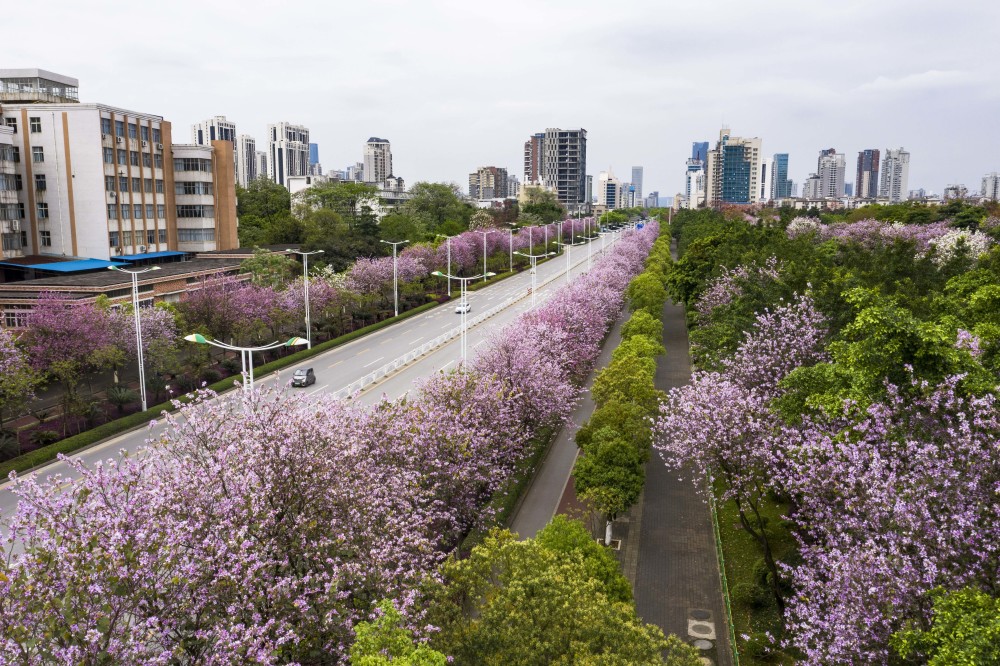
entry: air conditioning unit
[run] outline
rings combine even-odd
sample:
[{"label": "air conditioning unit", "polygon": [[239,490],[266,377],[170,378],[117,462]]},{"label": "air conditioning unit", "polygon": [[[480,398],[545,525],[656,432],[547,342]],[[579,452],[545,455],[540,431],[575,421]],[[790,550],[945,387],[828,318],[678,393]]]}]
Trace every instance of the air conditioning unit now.
[{"label": "air conditioning unit", "polygon": [[123,248],[121,247],[116,247],[115,250],[117,255],[123,255]]},{"label": "air conditioning unit", "polygon": [[138,252],[141,253],[145,253],[147,249],[147,246],[143,245],[139,245],[138,248]]},{"label": "air conditioning unit", "polygon": [[148,142],[145,140],[143,140],[142,143],[142,147],[144,147],[144,148],[148,146]]},{"label": "air conditioning unit", "polygon": [[162,151],[163,149],[163,144],[161,143],[157,143],[156,145],[156,149]]},{"label": "air conditioning unit", "polygon": [[112,199],[116,199],[117,194],[116,193],[115,191],[111,191],[110,190],[109,195]]},{"label": "air conditioning unit", "polygon": [[105,133],[102,133],[102,140],[107,140],[109,135]]},{"label": "air conditioning unit", "polygon": [[123,138],[119,136],[120,137],[116,137],[116,139],[117,143],[121,143],[123,142]]}]

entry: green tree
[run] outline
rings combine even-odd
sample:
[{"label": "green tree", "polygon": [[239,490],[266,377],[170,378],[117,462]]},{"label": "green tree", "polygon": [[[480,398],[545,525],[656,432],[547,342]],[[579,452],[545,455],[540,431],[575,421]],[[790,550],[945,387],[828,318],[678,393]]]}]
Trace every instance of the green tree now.
[{"label": "green tree", "polygon": [[640,309],[634,312],[622,327],[622,338],[625,342],[636,335],[643,335],[651,338],[657,342],[662,343],[663,326],[662,321],[645,310]]},{"label": "green tree", "polygon": [[389,601],[382,601],[377,605],[382,615],[372,622],[361,622],[355,627],[356,639],[350,650],[350,666],[445,666],[448,657],[424,645],[418,645],[414,643],[411,632],[402,627],[402,616]]},{"label": "green tree", "polygon": [[411,197],[401,208],[401,212],[412,216],[423,223],[429,234],[440,234],[453,235],[468,229],[468,225],[475,208],[464,200],[461,190],[455,184],[418,182],[409,189]]},{"label": "green tree", "polygon": [[573,471],[574,484],[578,495],[606,517],[606,544],[610,543],[613,521],[636,502],[641,494],[644,482],[644,462],[633,444],[612,428],[603,428],[593,433],[589,446],[583,450],[583,455],[577,459]]},{"label": "green tree", "polygon": [[291,198],[287,189],[265,178],[258,178],[250,183],[247,189],[237,186],[237,212],[240,222],[238,233],[241,247],[248,247],[301,242],[302,234],[301,222],[291,215]]},{"label": "green tree", "polygon": [[559,201],[557,195],[553,192],[540,187],[526,187],[523,194],[523,200],[520,206],[520,213],[525,214],[535,214],[544,224],[564,219],[566,215],[566,209]]},{"label": "green tree", "polygon": [[[442,630],[430,639],[434,648],[453,657],[457,666],[568,666],[572,664],[627,664],[638,666],[664,664],[661,651],[671,646],[658,627],[641,623],[632,604],[611,600],[603,582],[589,575],[581,554],[554,551],[533,540],[518,542],[509,532],[495,530],[464,559],[451,558],[442,567],[442,582],[431,584],[427,621]],[[693,649],[682,649],[682,659],[688,659]],[[674,660],[666,663],[679,666],[693,662]]]},{"label": "green tree", "polygon": [[628,355],[612,360],[609,365],[598,374],[591,389],[591,395],[599,407],[614,401],[622,403],[631,403],[639,406],[650,416],[656,409],[662,393],[656,389],[653,382],[656,366],[655,360],[651,358]]},{"label": "green tree", "polygon": [[381,239],[392,241],[409,240],[413,243],[429,240],[426,225],[417,217],[401,211],[393,211],[384,216],[379,224],[380,234]]},{"label": "green tree", "polygon": [[300,270],[300,264],[287,255],[256,247],[251,257],[243,261],[240,266],[240,274],[251,274],[251,282],[257,286],[269,286],[275,288],[281,288],[291,280]]},{"label": "green tree", "polygon": [[644,272],[633,279],[628,286],[626,294],[630,302],[630,307],[633,312],[644,310],[654,318],[659,318],[662,314],[667,298],[667,293],[661,280],[651,274]]},{"label": "green tree", "polygon": [[581,556],[587,576],[603,583],[606,594],[611,601],[624,602],[632,602],[632,591],[628,581],[622,573],[617,560],[610,550],[599,545],[582,522],[562,515],[557,515],[535,536],[535,541],[548,550],[568,556]]},{"label": "green tree", "polygon": [[352,181],[336,181],[314,185],[296,195],[301,206],[311,209],[322,209],[335,212],[351,231],[377,237],[377,222],[375,211],[380,202],[379,191],[375,185]]},{"label": "green tree", "polygon": [[933,613],[929,629],[912,622],[891,638],[891,645],[902,658],[931,666],[995,666],[1000,664],[1000,598],[972,588],[966,588],[950,593],[940,589],[932,593]]}]

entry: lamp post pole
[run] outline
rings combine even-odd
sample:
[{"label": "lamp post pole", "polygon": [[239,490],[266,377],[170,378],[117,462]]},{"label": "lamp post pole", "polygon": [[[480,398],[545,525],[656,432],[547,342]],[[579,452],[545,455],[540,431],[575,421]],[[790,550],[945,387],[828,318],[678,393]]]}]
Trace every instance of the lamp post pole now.
[{"label": "lamp post pole", "polygon": [[532,296],[532,308],[534,308],[536,304],[537,284],[537,259],[548,256],[555,256],[554,251],[536,255],[532,254],[527,254],[520,252],[516,252],[515,254],[529,258],[531,264],[532,286],[531,290]]},{"label": "lamp post pole", "polygon": [[487,236],[491,231],[479,231],[483,236],[483,250],[484,272],[482,276],[485,283],[487,280],[487,271],[488,273],[487,264],[487,241],[486,243]]},{"label": "lamp post pole", "polygon": [[131,278],[132,290],[132,300],[134,320],[136,334],[137,354],[139,373],[140,396],[142,412],[147,410],[147,397],[144,367],[144,356],[141,327],[141,318],[139,309],[138,288],[138,275],[156,270],[160,270],[160,266],[153,266],[140,270],[134,271],[125,269],[112,265],[109,269],[129,274]]},{"label": "lamp post pole", "polygon": [[451,283],[451,260],[450,241],[453,236],[450,236],[442,234],[438,234],[434,237],[442,237],[446,238],[447,256],[447,274],[449,275],[447,283],[448,296],[450,298],[452,294]]},{"label": "lamp post pole", "polygon": [[398,286],[397,263],[397,246],[410,242],[407,240],[393,242],[382,240],[379,242],[391,245],[393,249],[393,274],[394,296],[394,316],[398,316]]},{"label": "lamp post pole", "polygon": [[311,350],[311,320],[310,315],[309,292],[308,269],[308,256],[323,253],[323,249],[310,252],[286,249],[286,252],[298,254],[302,257],[303,263],[304,297],[305,319],[307,348]]},{"label": "lamp post pole", "polygon": [[253,389],[254,378],[252,358],[252,353],[256,351],[265,351],[284,346],[298,346],[308,343],[304,338],[294,337],[286,341],[277,341],[260,347],[242,347],[231,345],[215,340],[208,339],[200,334],[190,334],[183,338],[188,341],[200,344],[208,344],[220,348],[233,351],[239,351],[241,356],[242,372],[244,379],[243,387]]},{"label": "lamp post pole", "polygon": [[461,358],[464,365],[467,359],[467,313],[468,309],[467,292],[467,283],[473,280],[477,280],[480,277],[489,277],[495,275],[495,273],[485,273],[481,276],[461,277],[443,273],[440,271],[433,271],[431,275],[460,281],[460,304],[463,305],[461,313],[462,317],[461,322],[461,335],[460,342]]}]

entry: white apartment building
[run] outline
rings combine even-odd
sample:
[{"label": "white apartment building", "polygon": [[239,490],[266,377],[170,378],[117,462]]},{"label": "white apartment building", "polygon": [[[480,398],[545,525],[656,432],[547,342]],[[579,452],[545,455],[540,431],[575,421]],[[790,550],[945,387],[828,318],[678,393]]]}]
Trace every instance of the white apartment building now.
[{"label": "white apartment building", "polygon": [[370,137],[366,143],[364,150],[363,173],[364,182],[382,185],[387,177],[393,175],[392,159],[390,141],[376,137]]},{"label": "white apartment building", "polygon": [[303,176],[309,174],[309,131],[306,127],[286,122],[281,122],[269,125],[268,175],[272,181],[288,188],[288,178],[292,176]]},{"label": "white apartment building", "polygon": [[[12,157],[0,170],[13,177],[17,202],[5,205],[6,216],[13,212],[21,242],[16,256],[44,255],[57,257],[107,259],[116,256],[175,251],[179,249],[177,201],[175,197],[175,162],[172,153],[171,124],[159,116],[93,103],[76,102],[77,79],[37,70],[0,70],[1,123],[9,129],[7,156]],[[200,148],[209,165],[206,177],[213,185],[214,240],[198,244],[198,249],[227,249],[236,245],[235,193],[232,182],[232,156],[228,141]],[[60,90],[73,92],[61,98],[56,92]],[[0,196],[11,199],[9,192]]]},{"label": "white apartment building", "polygon": [[177,250],[191,252],[203,252],[221,248],[238,247],[235,231],[235,224],[219,226],[218,220],[235,219],[235,185],[232,170],[220,169],[223,163],[231,163],[232,143],[224,139],[214,141],[211,146],[175,144],[172,148],[173,164],[174,196],[176,204]]},{"label": "white apartment building", "polygon": [[21,188],[21,177],[16,171],[17,163],[20,159],[20,151],[15,149],[14,133],[11,128],[0,124],[0,240],[2,244],[0,258],[11,258],[20,256],[22,247],[27,244],[27,233],[21,229],[21,223],[25,216],[23,204],[19,203],[17,191]]},{"label": "white apartment building", "polygon": [[837,153],[830,151],[821,151],[818,161],[818,166],[817,174],[820,179],[820,185],[819,198],[842,198],[845,194],[845,182],[846,160],[844,154]]},{"label": "white apartment building", "polygon": [[597,206],[610,210],[623,207],[623,189],[621,183],[610,170],[600,172],[597,181]]},{"label": "white apartment building", "polygon": [[259,174],[255,138],[245,134],[241,134],[236,137],[235,148],[236,170],[236,181],[242,188],[247,188],[251,182],[257,178]]},{"label": "white apartment building", "polygon": [[1000,175],[995,171],[984,176],[982,180],[981,193],[982,197],[995,201],[1000,200]]},{"label": "white apartment building", "polygon": [[765,203],[772,199],[773,187],[773,157],[762,157],[760,163],[759,194],[758,201]]},{"label": "white apartment building", "polygon": [[711,205],[718,203],[735,203],[744,204],[756,202],[760,188],[761,139],[756,137],[750,138],[732,136],[728,127],[723,127],[714,150],[709,150],[706,168],[706,204]]},{"label": "white apartment building", "polygon": [[696,209],[705,203],[706,191],[706,177],[704,166],[700,160],[690,158],[687,162],[687,167],[685,177],[685,190],[683,196],[683,202],[679,204],[681,207],[689,209]]},{"label": "white apartment building", "polygon": [[192,143],[198,145],[210,145],[213,140],[225,140],[231,142],[235,149],[236,141],[236,131],[235,124],[227,120],[225,116],[215,116],[200,123],[192,124]]},{"label": "white apartment building", "polygon": [[879,198],[886,199],[891,203],[896,203],[906,199],[908,191],[908,173],[910,154],[902,147],[898,149],[886,149],[881,166],[881,173],[879,191]]},{"label": "white apartment building", "polygon": [[255,176],[257,178],[270,178],[268,164],[268,153],[265,151],[257,150],[254,154],[254,159],[256,167]]}]

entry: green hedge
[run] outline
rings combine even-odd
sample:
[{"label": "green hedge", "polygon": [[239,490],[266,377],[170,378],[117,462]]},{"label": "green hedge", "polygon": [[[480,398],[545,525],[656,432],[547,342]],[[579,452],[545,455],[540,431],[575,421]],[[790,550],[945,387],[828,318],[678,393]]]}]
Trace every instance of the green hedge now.
[{"label": "green hedge", "polygon": [[[143,427],[150,421],[161,417],[162,413],[173,409],[173,403],[168,401],[156,405],[145,411],[129,415],[14,458],[0,464],[0,479],[6,479],[11,471],[23,472],[53,460],[60,454],[68,455],[106,439]],[[399,315],[351,332],[315,346],[286,356],[254,369],[255,378],[283,369],[368,334],[431,309],[440,303],[433,301],[404,312]],[[234,388],[235,377],[231,376],[209,385],[208,389],[220,393]],[[179,401],[185,402],[186,398],[182,396]]]}]

